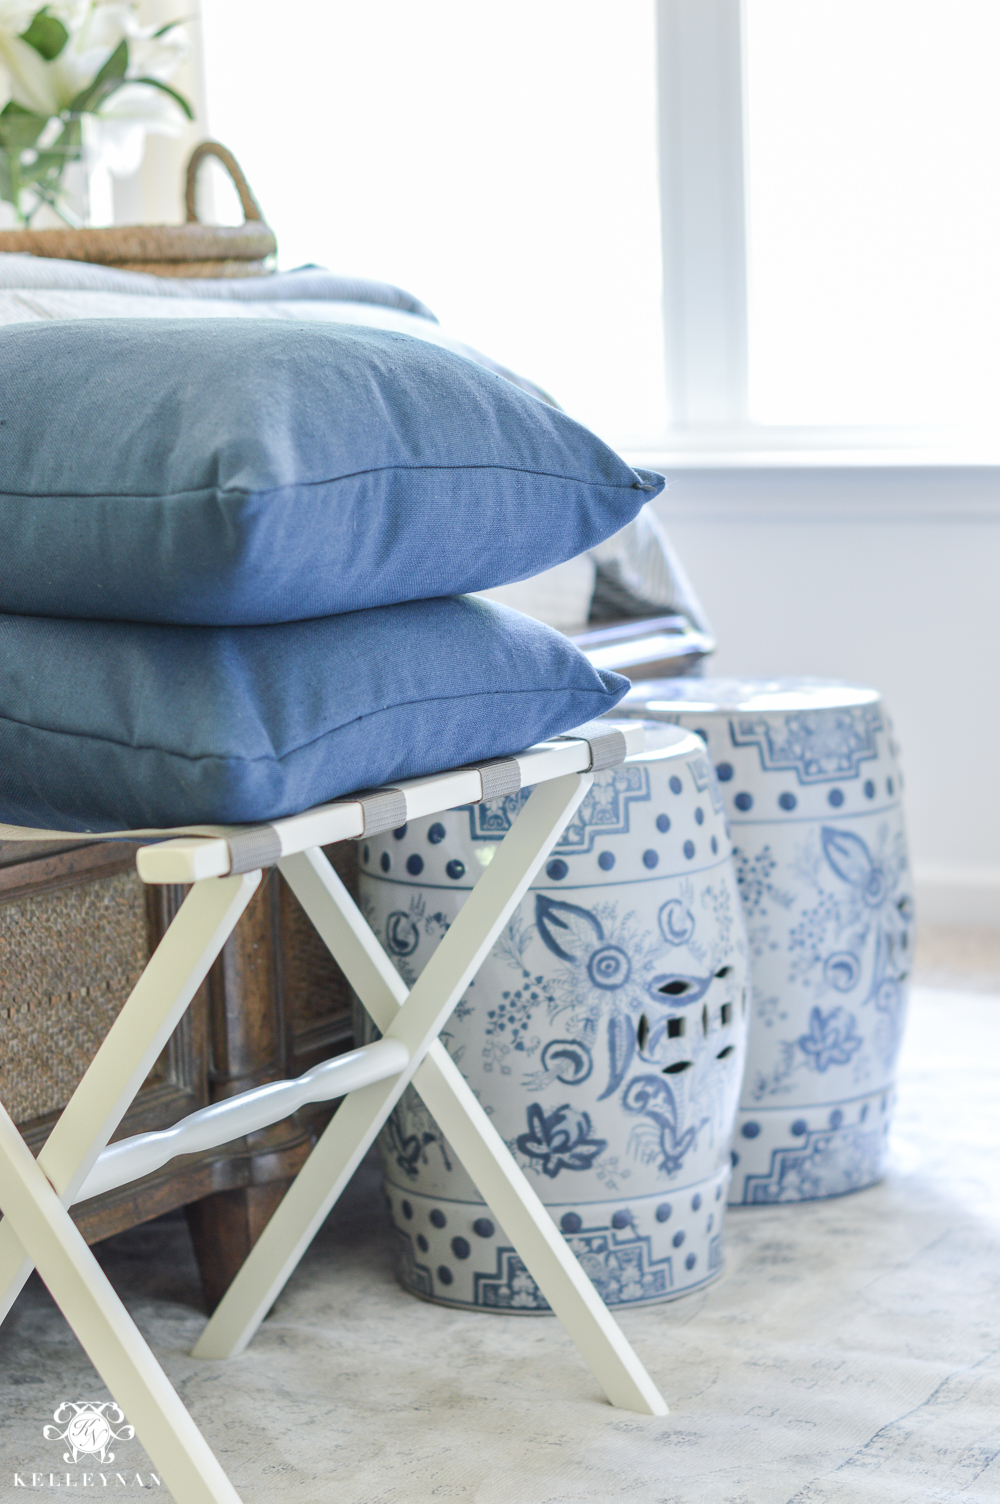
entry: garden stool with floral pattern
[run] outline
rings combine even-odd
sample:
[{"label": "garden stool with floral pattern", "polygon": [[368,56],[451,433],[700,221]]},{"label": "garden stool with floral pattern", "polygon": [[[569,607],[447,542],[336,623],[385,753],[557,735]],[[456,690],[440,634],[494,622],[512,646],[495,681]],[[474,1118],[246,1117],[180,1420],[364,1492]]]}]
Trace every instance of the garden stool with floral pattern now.
[{"label": "garden stool with floral pattern", "polygon": [[734,1145],[730,1204],[768,1204],[830,1197],[871,1185],[882,1176],[905,1013],[912,944],[912,897],[902,805],[902,782],[892,727],[877,691],[813,679],[748,680],[661,680],[635,686],[615,712],[680,724],[699,733],[707,745],[727,807],[750,948],[752,992],[747,1068]]},{"label": "garden stool with floral pattern", "polygon": [[[699,1286],[719,1272],[731,1137],[740,1091],[747,1028],[746,943],[720,792],[701,740],[674,727],[651,726],[646,752],[595,776],[594,785],[459,1005],[442,1039],[608,1305],[663,1300]],[[528,1313],[547,1312],[548,1306],[419,1098],[408,1089],[379,1139],[404,1285],[418,1295],[450,1305]],[[360,904],[406,981],[417,977],[522,805],[526,792],[424,820],[360,843]]]}]

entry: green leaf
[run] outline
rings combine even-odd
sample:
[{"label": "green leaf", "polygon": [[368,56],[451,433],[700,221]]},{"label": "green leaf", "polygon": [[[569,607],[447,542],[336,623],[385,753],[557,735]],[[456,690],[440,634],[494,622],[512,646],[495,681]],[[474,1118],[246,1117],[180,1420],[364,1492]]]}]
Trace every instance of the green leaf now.
[{"label": "green leaf", "polygon": [[10,100],[0,113],[0,146],[16,152],[32,147],[48,121],[47,117],[32,112]]},{"label": "green leaf", "polygon": [[37,12],[27,28],[21,35],[21,39],[34,49],[47,62],[54,60],[61,53],[69,38],[69,34],[66,28],[57,18],[47,14],[47,7]]},{"label": "green leaf", "polygon": [[0,199],[17,205],[17,199],[14,187],[14,174],[12,174],[10,158],[6,150],[0,148]]},{"label": "green leaf", "polygon": [[124,81],[129,59],[127,40],[123,39],[106,60],[104,64],[90,84],[77,95],[67,108],[71,114],[94,112],[103,100],[118,89]]},{"label": "green leaf", "polygon": [[123,80],[128,66],[129,57],[127,40],[123,39],[110,55],[98,73],[93,81],[92,87],[100,85],[112,79]]},{"label": "green leaf", "polygon": [[170,96],[181,108],[188,119],[193,121],[195,117],[192,107],[185,97],[166,83],[153,78],[145,76],[129,80],[130,83],[143,84],[160,90]]}]

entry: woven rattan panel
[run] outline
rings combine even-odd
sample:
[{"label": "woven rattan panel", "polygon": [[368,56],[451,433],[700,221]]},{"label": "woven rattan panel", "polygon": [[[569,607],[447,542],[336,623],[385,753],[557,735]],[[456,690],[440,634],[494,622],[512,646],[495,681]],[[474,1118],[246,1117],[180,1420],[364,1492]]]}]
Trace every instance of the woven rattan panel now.
[{"label": "woven rattan panel", "polygon": [[133,872],[38,894],[0,905],[0,1098],[16,1122],[26,1122],[64,1106],[147,962],[149,951],[145,888]]}]

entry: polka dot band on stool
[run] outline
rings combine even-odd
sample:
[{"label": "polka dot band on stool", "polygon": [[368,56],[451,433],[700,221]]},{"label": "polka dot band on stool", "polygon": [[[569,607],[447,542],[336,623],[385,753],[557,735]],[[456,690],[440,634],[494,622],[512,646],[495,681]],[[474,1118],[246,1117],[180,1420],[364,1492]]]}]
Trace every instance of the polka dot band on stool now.
[{"label": "polka dot band on stool", "polygon": [[[462,1051],[462,1070],[545,1204],[553,1226],[586,1263],[609,1305],[632,1305],[672,1298],[705,1283],[721,1269],[719,1233],[730,1178],[728,1142],[738,1104],[733,1066],[742,1064],[745,1032],[752,1010],[739,1002],[748,989],[747,956],[738,928],[740,891],[730,863],[726,820],[737,813],[713,774],[718,729],[703,716],[709,747],[687,734],[617,769],[598,770],[576,814],[541,862],[520,904],[447,1027],[448,1048]],[[461,1309],[546,1310],[545,1300],[480,1197],[442,1161],[437,1136],[422,1158],[398,1162],[399,1140],[383,1138],[393,1222],[411,1256],[399,1273],[407,1289]],[[410,821],[403,843],[387,831],[369,838],[372,866],[360,870],[359,891],[382,944],[413,981],[422,971],[525,804],[525,792]],[[753,791],[756,818],[788,823],[775,802],[789,775],[779,775],[774,793],[758,793],[747,755],[733,750],[727,792]],[[682,1164],[668,1186],[652,1146],[670,1102],[677,1102],[676,1147]],[[682,1105],[725,1097],[716,1136],[686,1134],[691,1118]],[[586,1001],[594,1026],[582,1031],[564,1007],[563,974]],[[403,1102],[397,1130],[415,1148],[432,1125]],[[651,1139],[648,1164],[634,1156],[637,1127]],[[405,893],[377,870],[383,851],[392,857],[391,878],[405,882]],[[616,1164],[629,1167],[628,1180],[610,1181]],[[402,1211],[403,1196],[413,1204],[411,1220]],[[418,1231],[430,1248],[418,1252]],[[718,1058],[727,1046],[735,1060]]]}]

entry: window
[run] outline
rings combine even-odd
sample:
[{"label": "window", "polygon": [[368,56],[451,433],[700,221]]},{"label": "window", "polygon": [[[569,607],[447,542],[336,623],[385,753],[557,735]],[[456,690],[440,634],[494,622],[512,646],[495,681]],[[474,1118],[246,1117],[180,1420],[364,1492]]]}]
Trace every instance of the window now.
[{"label": "window", "polygon": [[995,0],[476,0],[323,0],[201,0],[211,130],[239,156],[278,235],[283,266],[308,261],[401,284],[427,301],[450,331],[547,387],[571,413],[626,451],[658,451],[691,432],[695,446],[832,444],[898,428],[911,443],[916,425],[981,425],[1000,399],[1000,10]]},{"label": "window", "polygon": [[783,424],[975,424],[995,415],[1000,391],[1000,6],[994,0],[747,0],[746,33],[749,308],[749,416],[757,422]]},{"label": "window", "polygon": [[690,428],[752,431],[753,425],[783,427],[785,440],[795,442],[791,428],[977,425],[996,409],[1000,380],[1000,8],[991,0],[682,0],[658,0],[667,362],[675,421]]},{"label": "window", "polygon": [[427,302],[450,332],[547,387],[570,412],[622,448],[665,430],[657,180],[655,20],[654,0],[422,0],[286,0],[280,8],[260,0],[201,0],[210,129],[241,161],[278,236],[282,266],[308,261],[402,285]]}]

